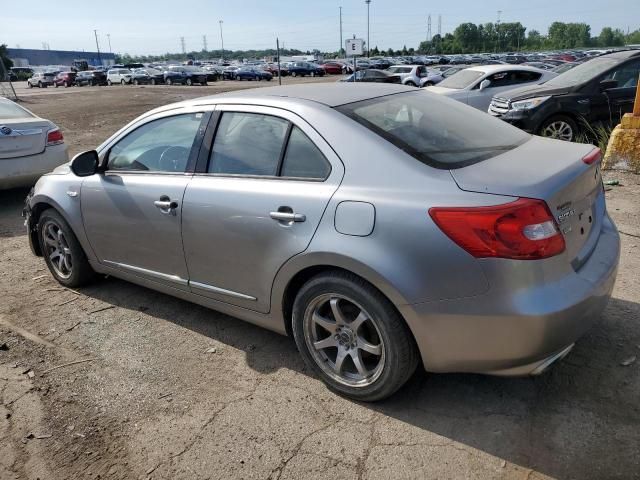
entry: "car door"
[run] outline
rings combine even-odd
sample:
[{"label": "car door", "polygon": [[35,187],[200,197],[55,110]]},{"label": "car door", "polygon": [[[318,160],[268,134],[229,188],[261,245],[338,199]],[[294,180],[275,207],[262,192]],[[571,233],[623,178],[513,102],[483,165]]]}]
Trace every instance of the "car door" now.
[{"label": "car door", "polygon": [[[592,100],[592,104],[591,108],[594,115],[594,120],[614,125],[620,122],[623,115],[632,112],[638,80],[640,73],[640,60],[632,60],[621,65],[613,69],[599,79],[594,88],[597,92]],[[614,80],[618,83],[616,87],[609,89],[604,92],[599,92],[599,83],[606,80]]]},{"label": "car door", "polygon": [[218,107],[216,133],[210,149],[187,188],[184,196],[182,229],[185,253],[193,293],[264,313],[269,312],[271,289],[276,273],[286,261],[307,248],[329,201],[342,179],[344,167],[331,148],[309,124],[291,112],[269,107],[224,105]]},{"label": "car door", "polygon": [[188,277],[181,237],[182,202],[185,189],[193,173],[197,156],[209,113],[198,111],[172,111],[145,120],[127,131],[100,153],[106,163],[106,171],[87,178],[83,183],[81,191],[81,208],[86,233],[93,251],[101,263],[116,269],[177,288],[188,290]]}]

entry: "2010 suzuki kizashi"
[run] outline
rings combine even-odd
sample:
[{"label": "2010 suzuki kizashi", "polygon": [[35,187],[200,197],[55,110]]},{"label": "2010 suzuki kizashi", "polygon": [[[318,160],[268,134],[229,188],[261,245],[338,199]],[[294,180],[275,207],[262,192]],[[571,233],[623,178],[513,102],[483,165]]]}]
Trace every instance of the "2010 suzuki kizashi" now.
[{"label": "2010 suzuki kizashi", "polygon": [[368,84],[316,84],[235,92],[187,101],[153,110],[130,123],[97,148],[40,179],[28,197],[25,211],[32,250],[45,260],[53,276],[63,285],[79,286],[105,273],[200,304],[293,337],[303,358],[332,389],[356,399],[372,401],[388,397],[406,382],[420,361],[429,372],[473,372],[502,375],[536,374],[567,354],[578,338],[592,326],[606,305],[614,285],[619,255],[619,235],[606,210],[600,170],[600,152],[593,147],[534,137],[459,102],[403,86]]}]

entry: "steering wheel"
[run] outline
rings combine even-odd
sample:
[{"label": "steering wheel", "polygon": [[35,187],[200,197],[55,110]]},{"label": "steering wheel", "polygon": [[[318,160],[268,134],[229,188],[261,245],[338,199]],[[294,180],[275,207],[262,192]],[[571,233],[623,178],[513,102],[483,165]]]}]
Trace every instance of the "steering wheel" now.
[{"label": "steering wheel", "polygon": [[159,168],[163,171],[180,172],[185,170],[189,154],[189,149],[181,146],[170,146],[162,152],[159,161]]}]

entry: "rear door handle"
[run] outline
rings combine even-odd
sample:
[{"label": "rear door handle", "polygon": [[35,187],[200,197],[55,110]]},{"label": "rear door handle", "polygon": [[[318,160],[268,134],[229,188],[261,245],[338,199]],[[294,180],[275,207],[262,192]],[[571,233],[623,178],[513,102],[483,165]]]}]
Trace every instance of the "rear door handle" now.
[{"label": "rear door handle", "polygon": [[303,214],[299,214],[295,213],[274,211],[275,212],[270,212],[270,216],[272,219],[284,222],[293,222],[300,223],[306,221],[306,216]]},{"label": "rear door handle", "polygon": [[154,206],[156,206],[162,213],[167,214],[175,214],[175,211],[178,207],[178,203],[170,200],[168,196],[163,196],[158,200],[154,201]]}]

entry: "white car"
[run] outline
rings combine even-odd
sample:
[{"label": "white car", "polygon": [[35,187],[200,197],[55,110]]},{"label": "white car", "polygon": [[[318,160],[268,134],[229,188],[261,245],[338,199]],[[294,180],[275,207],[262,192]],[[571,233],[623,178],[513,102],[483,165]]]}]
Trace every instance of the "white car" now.
[{"label": "white car", "polygon": [[556,73],[536,68],[519,65],[487,65],[471,67],[460,71],[442,81],[438,85],[425,89],[430,92],[445,95],[486,112],[493,98],[496,94],[522,86],[543,83],[558,75]]},{"label": "white car", "polygon": [[107,73],[107,81],[108,85],[119,84],[123,85],[132,83],[132,73],[129,69],[119,68],[114,69],[110,69]]},{"label": "white car", "polygon": [[420,86],[421,80],[429,75],[427,67],[420,65],[394,65],[387,69],[388,72],[401,77],[402,84],[409,86]]},{"label": "white car", "polygon": [[42,175],[63,164],[68,162],[67,147],[64,143],[63,135],[57,126],[50,121],[39,117],[26,109],[5,98],[0,97],[0,189],[5,189],[28,186],[32,185]]}]

